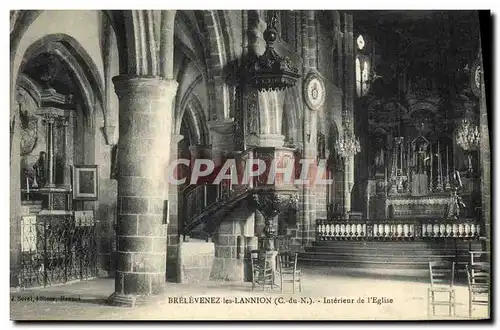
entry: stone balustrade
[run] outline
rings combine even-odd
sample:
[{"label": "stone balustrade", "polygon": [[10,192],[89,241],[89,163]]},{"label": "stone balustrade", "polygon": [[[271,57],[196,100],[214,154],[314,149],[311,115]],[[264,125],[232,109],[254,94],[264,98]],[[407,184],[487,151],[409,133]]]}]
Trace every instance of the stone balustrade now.
[{"label": "stone balustrade", "polygon": [[437,220],[403,219],[367,219],[334,220],[318,219],[316,222],[316,237],[318,241],[339,240],[404,240],[427,239],[477,239],[481,234],[481,225],[471,220],[458,220],[454,221],[445,219]]}]

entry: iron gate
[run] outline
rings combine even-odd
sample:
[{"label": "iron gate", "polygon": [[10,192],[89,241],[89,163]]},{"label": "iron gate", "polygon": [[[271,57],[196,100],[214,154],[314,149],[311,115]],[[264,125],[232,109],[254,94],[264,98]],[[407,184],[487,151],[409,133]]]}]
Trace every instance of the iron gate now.
[{"label": "iron gate", "polygon": [[75,211],[75,215],[70,214],[58,215],[51,214],[23,217],[21,224],[21,255],[19,280],[21,287],[33,287],[46,286],[91,278],[97,276],[97,254],[96,225],[93,215],[93,211]]}]

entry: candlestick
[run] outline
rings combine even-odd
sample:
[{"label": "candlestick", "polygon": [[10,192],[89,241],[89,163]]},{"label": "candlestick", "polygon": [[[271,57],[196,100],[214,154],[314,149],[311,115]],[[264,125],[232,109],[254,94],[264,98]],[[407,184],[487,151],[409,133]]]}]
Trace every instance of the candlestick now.
[{"label": "candlestick", "polygon": [[403,167],[403,145],[402,140],[399,147],[400,149],[400,162],[401,170],[400,175],[402,175]]},{"label": "candlestick", "polygon": [[438,168],[437,171],[437,180],[436,191],[440,192],[443,190],[442,181],[442,161],[440,153],[440,143],[438,140],[437,153],[437,158],[438,156],[437,163]]},{"label": "candlestick", "polygon": [[388,175],[388,166],[385,166],[385,183],[384,187],[385,195],[387,194],[387,189],[388,177],[387,179]]},{"label": "candlestick", "polygon": [[449,169],[449,147],[447,144],[446,149],[446,169],[445,186],[444,188],[447,192],[450,188],[450,184]]},{"label": "candlestick", "polygon": [[429,147],[430,149],[430,177],[429,190],[432,191],[433,185],[433,180],[432,176],[433,172],[432,170],[433,164],[432,144],[431,142]]},{"label": "candlestick", "polygon": [[446,176],[449,177],[450,170],[448,166],[448,144],[446,147]]},{"label": "candlestick", "polygon": [[410,175],[411,161],[411,153],[410,151],[411,147],[410,142],[408,142],[407,151],[407,173],[408,177]]},{"label": "candlestick", "polygon": [[27,176],[26,181],[26,187],[28,188],[26,188],[28,195],[30,191],[29,192],[30,189],[29,184],[29,180]]}]

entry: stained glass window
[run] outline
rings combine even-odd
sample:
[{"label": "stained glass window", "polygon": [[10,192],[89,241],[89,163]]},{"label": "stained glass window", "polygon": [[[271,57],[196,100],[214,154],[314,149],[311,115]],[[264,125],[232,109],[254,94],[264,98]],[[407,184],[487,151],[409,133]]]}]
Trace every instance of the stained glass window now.
[{"label": "stained glass window", "polygon": [[367,54],[367,50],[365,49],[366,43],[363,36],[360,34],[356,41],[358,48],[355,61],[356,86],[356,90],[358,97],[365,96],[368,92],[370,87],[369,83],[370,79],[371,65],[370,58]]}]

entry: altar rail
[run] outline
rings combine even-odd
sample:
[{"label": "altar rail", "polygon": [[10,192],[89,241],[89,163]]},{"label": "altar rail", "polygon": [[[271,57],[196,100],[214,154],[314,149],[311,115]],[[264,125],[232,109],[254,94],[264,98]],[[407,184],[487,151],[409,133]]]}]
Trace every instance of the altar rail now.
[{"label": "altar rail", "polygon": [[318,219],[316,222],[316,238],[318,241],[337,240],[404,240],[427,239],[473,239],[478,238],[481,234],[481,226],[471,220],[458,220],[456,221],[443,219],[439,220],[417,219],[408,220],[402,219],[377,219],[363,220],[359,219],[341,220],[332,220]]}]

